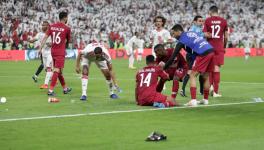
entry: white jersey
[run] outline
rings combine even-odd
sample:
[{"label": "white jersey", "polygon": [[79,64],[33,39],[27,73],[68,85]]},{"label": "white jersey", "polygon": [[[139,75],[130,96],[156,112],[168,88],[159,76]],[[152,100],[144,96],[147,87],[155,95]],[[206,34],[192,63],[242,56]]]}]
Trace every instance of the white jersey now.
[{"label": "white jersey", "polygon": [[140,39],[135,36],[134,36],[127,42],[126,46],[130,48],[133,48],[133,44],[134,45],[138,47],[140,47],[141,42]]},{"label": "white jersey", "polygon": [[170,37],[170,32],[168,30],[164,29],[160,30],[162,31],[157,31],[156,29],[154,30],[152,30],[151,35],[151,39],[153,39],[153,44],[152,42],[153,48],[158,44],[162,44],[167,42],[167,41],[172,39],[171,35]]},{"label": "white jersey", "polygon": [[[103,44],[99,43],[90,43],[92,44],[88,44],[83,50],[82,49],[80,53],[84,55],[84,57],[89,59],[91,61],[105,61],[109,63],[111,63],[111,59],[110,55],[108,51],[104,46]],[[102,58],[98,59],[97,59],[93,56],[87,55],[90,53],[94,52],[94,50],[97,46],[98,47],[102,48],[103,54]]]},{"label": "white jersey", "polygon": [[[46,42],[46,43],[43,48],[42,55],[45,56],[51,55],[51,47],[47,45],[50,45],[51,43],[51,38],[49,37]],[[37,33],[37,35],[33,38],[36,40],[37,40],[36,46],[40,46],[42,41],[43,41],[44,37],[45,37],[45,33],[41,32]]]}]

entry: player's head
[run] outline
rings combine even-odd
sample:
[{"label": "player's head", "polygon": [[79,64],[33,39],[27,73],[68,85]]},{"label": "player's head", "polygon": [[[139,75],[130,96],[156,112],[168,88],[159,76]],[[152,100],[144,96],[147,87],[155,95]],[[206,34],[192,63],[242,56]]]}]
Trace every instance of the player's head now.
[{"label": "player's head", "polygon": [[96,58],[100,58],[102,56],[103,52],[102,48],[100,47],[96,47],[94,50],[94,51]]},{"label": "player's head", "polygon": [[203,17],[199,15],[198,15],[196,16],[195,16],[193,21],[195,25],[200,26],[200,28],[203,24]]},{"label": "player's head", "polygon": [[139,32],[135,32],[134,34],[137,38],[138,37],[140,36]]},{"label": "player's head", "polygon": [[146,58],[146,64],[149,65],[155,64],[155,57],[152,55],[147,55]]},{"label": "player's head", "polygon": [[212,16],[214,14],[218,14],[218,7],[214,5],[215,6],[211,6],[209,9],[209,15]]},{"label": "player's head", "polygon": [[166,19],[165,18],[161,16],[156,16],[158,17],[155,17],[154,21],[155,25],[157,28],[164,27],[166,22]]},{"label": "player's head", "polygon": [[42,31],[45,32],[46,32],[49,26],[49,22],[47,21],[43,21],[42,24]]},{"label": "player's head", "polygon": [[68,20],[68,13],[64,11],[62,12],[60,12],[59,15],[59,20],[62,21],[66,24]]},{"label": "player's head", "polygon": [[158,44],[154,47],[154,51],[157,57],[159,58],[166,55],[166,51],[164,45],[162,44]]},{"label": "player's head", "polygon": [[177,24],[173,26],[171,30],[171,36],[177,39],[179,39],[180,36],[183,31],[184,33],[183,27],[179,24]]}]

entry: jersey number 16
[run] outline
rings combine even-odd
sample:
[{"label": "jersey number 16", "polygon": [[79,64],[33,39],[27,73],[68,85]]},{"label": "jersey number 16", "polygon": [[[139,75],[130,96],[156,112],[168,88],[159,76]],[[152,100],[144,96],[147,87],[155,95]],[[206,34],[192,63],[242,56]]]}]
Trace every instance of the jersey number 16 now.
[{"label": "jersey number 16", "polygon": [[53,39],[52,37],[52,43],[60,44],[61,41],[61,37],[60,36],[61,32],[58,32],[56,35],[56,32],[52,32],[53,37],[52,35]]}]

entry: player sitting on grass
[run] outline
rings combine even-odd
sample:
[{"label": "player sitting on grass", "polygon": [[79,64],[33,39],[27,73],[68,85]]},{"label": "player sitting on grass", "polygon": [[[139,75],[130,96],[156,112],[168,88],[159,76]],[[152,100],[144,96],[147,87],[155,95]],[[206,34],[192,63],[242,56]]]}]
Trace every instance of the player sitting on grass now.
[{"label": "player sitting on grass", "polygon": [[[175,99],[177,95],[179,87],[179,81],[182,81],[183,77],[186,75],[188,68],[187,64],[184,58],[180,53],[176,58],[173,63],[169,68],[164,71],[169,74],[169,78],[168,80],[173,80],[172,91],[171,97]],[[174,49],[165,49],[163,44],[159,44],[154,47],[154,51],[156,55],[156,63],[159,64],[163,64],[167,62],[172,54]],[[164,85],[167,80],[162,79],[160,79],[157,88],[157,92],[161,92],[163,89]]]},{"label": "player sitting on grass", "polygon": [[90,43],[92,44],[88,44],[82,51],[81,50],[77,58],[76,65],[76,72],[79,73],[81,72],[80,63],[81,61],[82,71],[82,80],[81,78],[82,86],[82,95],[80,99],[81,100],[86,100],[87,98],[87,89],[88,81],[89,69],[92,62],[94,62],[98,67],[101,71],[105,77],[107,83],[109,87],[110,98],[115,99],[119,98],[118,97],[114,92],[114,88],[120,89],[119,88],[115,83],[116,83],[110,56],[107,49],[101,44],[99,43]]},{"label": "player sitting on grass", "polygon": [[169,75],[158,66],[155,65],[155,59],[153,55],[148,55],[146,58],[146,62],[147,66],[138,71],[136,75],[136,80],[135,97],[138,105],[145,106],[166,107],[170,107],[177,106],[179,105],[173,97],[166,96],[156,91],[156,88],[158,83],[158,79],[159,77],[162,79],[167,80],[169,79]]}]

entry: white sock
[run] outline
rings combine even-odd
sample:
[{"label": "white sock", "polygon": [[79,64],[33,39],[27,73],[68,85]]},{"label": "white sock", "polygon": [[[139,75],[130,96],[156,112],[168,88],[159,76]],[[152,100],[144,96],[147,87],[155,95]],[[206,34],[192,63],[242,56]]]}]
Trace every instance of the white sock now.
[{"label": "white sock", "polygon": [[86,97],[87,93],[86,94],[87,90],[88,80],[87,75],[86,77],[82,77],[81,81],[82,83],[82,95],[85,95]]},{"label": "white sock", "polygon": [[45,79],[44,84],[48,85],[51,78],[53,74],[53,72],[49,71],[45,73],[47,74],[46,75]]},{"label": "white sock", "polygon": [[134,55],[132,53],[129,57],[129,67],[133,67],[134,65]]},{"label": "white sock", "polygon": [[113,84],[111,80],[106,80],[106,82],[109,88],[109,93],[110,95],[114,94],[114,88]]}]

